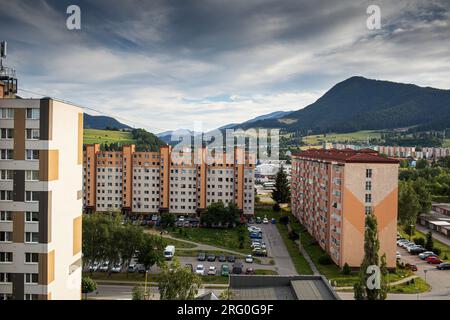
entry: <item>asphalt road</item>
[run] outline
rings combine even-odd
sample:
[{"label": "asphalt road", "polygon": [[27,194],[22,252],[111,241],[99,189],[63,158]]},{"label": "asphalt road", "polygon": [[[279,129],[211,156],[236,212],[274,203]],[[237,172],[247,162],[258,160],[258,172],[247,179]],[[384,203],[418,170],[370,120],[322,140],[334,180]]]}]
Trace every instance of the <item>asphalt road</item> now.
[{"label": "asphalt road", "polygon": [[269,256],[275,261],[275,269],[279,275],[297,275],[297,273],[291,258],[289,254],[281,236],[276,226],[270,223],[271,224],[258,224],[257,226],[261,227],[263,232],[263,239],[266,244],[267,251]]}]

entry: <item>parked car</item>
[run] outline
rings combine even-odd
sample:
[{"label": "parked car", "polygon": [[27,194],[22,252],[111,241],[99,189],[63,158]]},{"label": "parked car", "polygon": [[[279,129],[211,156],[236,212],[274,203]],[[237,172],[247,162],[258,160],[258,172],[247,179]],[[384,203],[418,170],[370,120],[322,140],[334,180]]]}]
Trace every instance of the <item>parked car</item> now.
[{"label": "parked car", "polygon": [[437,269],[442,270],[450,270],[450,262],[444,262],[442,263],[438,265],[437,264]]},{"label": "parked car", "polygon": [[236,262],[233,266],[232,271],[233,274],[241,274],[243,269],[243,263],[239,262]]},{"label": "parked car", "polygon": [[130,264],[127,269],[127,270],[129,273],[133,273],[137,271],[137,265],[135,264]]},{"label": "parked car", "polygon": [[253,218],[249,218],[248,223],[249,224],[253,224],[254,222]]},{"label": "parked car", "polygon": [[145,273],[147,271],[144,265],[142,264],[137,264],[136,267],[136,271],[137,269],[138,273]]},{"label": "parked car", "polygon": [[111,272],[114,273],[120,273],[122,270],[122,266],[121,264],[117,264],[115,265],[111,268]]},{"label": "parked car", "polygon": [[410,269],[412,271],[416,271],[418,270],[417,266],[413,264],[407,263],[406,265],[405,263],[405,268]]},{"label": "parked car", "polygon": [[97,262],[94,262],[93,264],[89,266],[89,270],[90,272],[94,272],[98,271],[98,269],[100,266],[101,265]]},{"label": "parked car", "polygon": [[256,273],[255,272],[253,268],[249,267],[250,268],[247,268],[245,273],[248,275],[252,275]]},{"label": "parked car", "polygon": [[185,220],[184,216],[180,216],[178,219],[178,222],[184,222]]},{"label": "parked car", "polygon": [[106,262],[102,263],[98,269],[98,271],[103,272],[107,272],[109,268],[109,262]]},{"label": "parked car", "polygon": [[226,264],[222,264],[221,267],[221,276],[229,276],[229,266]]},{"label": "parked car", "polygon": [[227,257],[227,261],[232,263],[235,262],[235,256],[232,255]]},{"label": "parked car", "polygon": [[247,255],[245,259],[245,262],[248,263],[253,263],[253,259],[252,255]]},{"label": "parked car", "polygon": [[167,260],[171,260],[174,256],[175,252],[175,248],[176,249],[174,245],[167,245],[165,249],[163,255],[164,253],[164,258]]},{"label": "parked car", "polygon": [[261,217],[257,216],[259,217],[256,217],[256,222],[257,224],[261,224],[262,222],[262,221]]},{"label": "parked car", "polygon": [[256,233],[257,232],[254,232],[250,233],[250,238],[253,239],[262,239],[262,232]]},{"label": "parked car", "polygon": [[268,217],[264,217],[263,222],[263,224],[268,224],[269,222],[270,221],[266,218]]},{"label": "parked car", "polygon": [[216,258],[215,254],[208,254],[207,259],[208,262],[213,262],[217,259]]},{"label": "parked car", "polygon": [[440,264],[444,262],[438,257],[434,256],[430,256],[426,258],[425,261],[430,264]]},{"label": "parked car", "polygon": [[225,255],[224,254],[220,254],[222,255],[219,255],[218,261],[221,262],[226,262],[227,260]]},{"label": "parked car", "polygon": [[434,252],[430,251],[426,251],[422,253],[421,253],[418,255],[420,259],[424,260],[430,256],[437,256]]},{"label": "parked car", "polygon": [[204,266],[202,264],[198,264],[200,265],[197,265],[195,272],[196,274],[201,275],[203,276],[204,274]]},{"label": "parked car", "polygon": [[199,254],[198,252],[197,260],[200,261],[205,261],[206,259],[206,254],[204,252],[200,252]]},{"label": "parked car", "polygon": [[260,232],[262,231],[261,228],[254,226],[250,226],[249,228],[248,226],[248,231],[251,232]]},{"label": "parked car", "polygon": [[208,270],[208,275],[215,276],[217,271],[217,270],[215,266],[210,266]]},{"label": "parked car", "polygon": [[276,224],[276,219],[274,218],[272,218],[271,221],[272,224]]},{"label": "parked car", "polygon": [[255,248],[257,249],[253,249],[252,252],[253,255],[256,256],[266,257],[267,255],[267,251],[265,249],[261,249]]},{"label": "parked car", "polygon": [[408,250],[410,254],[416,255],[421,253],[425,251],[425,249],[424,248],[420,246],[415,246],[417,247],[412,247]]}]

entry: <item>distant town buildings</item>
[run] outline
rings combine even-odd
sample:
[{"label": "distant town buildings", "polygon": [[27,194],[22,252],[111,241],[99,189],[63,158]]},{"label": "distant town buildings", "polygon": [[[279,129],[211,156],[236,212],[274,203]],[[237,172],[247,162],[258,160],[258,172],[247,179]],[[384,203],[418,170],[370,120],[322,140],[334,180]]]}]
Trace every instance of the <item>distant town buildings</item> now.
[{"label": "distant town buildings", "polygon": [[[169,212],[179,215],[198,214],[209,205],[220,201],[226,205],[233,202],[242,210],[243,214],[250,215],[254,214],[254,159],[241,149],[235,149],[229,160],[224,152],[219,161],[210,162],[206,160],[207,148],[201,148],[191,153],[191,158],[183,160],[176,159],[170,146],[161,147],[160,152],[137,152],[134,145],[124,146],[121,151],[101,151],[98,144],[86,145],[84,153],[84,206],[86,211],[96,211],[119,210],[125,213],[146,214]],[[195,156],[200,162],[194,161]]]},{"label": "distant town buildings", "polygon": [[380,255],[386,254],[388,267],[395,267],[396,263],[397,205],[398,181],[398,161],[380,156],[376,151],[366,149],[357,151],[350,149],[339,150],[335,149],[325,150],[312,149],[292,155],[291,205],[293,214],[297,217],[319,244],[330,256],[333,261],[341,267],[346,263],[353,267],[360,267],[364,254],[365,215],[373,211],[378,221],[378,237],[380,241]]},{"label": "distant town buildings", "polygon": [[[370,148],[372,148],[380,153],[389,156],[387,157],[402,158],[424,159],[431,160],[437,160],[446,156],[450,156],[450,148],[436,147],[425,147],[421,148],[415,147],[385,146],[374,146]],[[331,147],[339,150],[346,149],[351,149],[358,150],[364,148],[360,146],[348,144],[342,144],[336,143]]]}]

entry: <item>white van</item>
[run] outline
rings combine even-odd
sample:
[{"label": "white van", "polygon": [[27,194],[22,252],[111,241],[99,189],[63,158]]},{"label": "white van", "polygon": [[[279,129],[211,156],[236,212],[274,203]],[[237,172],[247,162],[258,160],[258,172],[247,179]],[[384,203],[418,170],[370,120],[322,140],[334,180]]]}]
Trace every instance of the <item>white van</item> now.
[{"label": "white van", "polygon": [[165,248],[164,253],[164,257],[166,260],[170,260],[174,257],[175,251],[175,246],[171,245],[169,245]]}]

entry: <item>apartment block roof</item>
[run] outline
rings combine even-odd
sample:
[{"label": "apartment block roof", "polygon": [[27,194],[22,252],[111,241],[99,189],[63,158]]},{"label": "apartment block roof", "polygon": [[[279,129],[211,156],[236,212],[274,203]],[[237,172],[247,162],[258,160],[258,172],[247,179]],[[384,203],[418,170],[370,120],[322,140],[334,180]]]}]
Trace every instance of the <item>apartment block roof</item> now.
[{"label": "apartment block roof", "polygon": [[336,149],[309,149],[304,151],[293,154],[293,157],[300,158],[305,158],[321,160],[328,161],[334,161],[348,163],[390,163],[395,164],[400,162],[395,159],[385,157],[380,155],[377,151],[370,149],[352,150],[354,149],[344,149],[340,150]]}]

